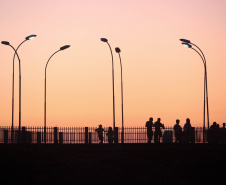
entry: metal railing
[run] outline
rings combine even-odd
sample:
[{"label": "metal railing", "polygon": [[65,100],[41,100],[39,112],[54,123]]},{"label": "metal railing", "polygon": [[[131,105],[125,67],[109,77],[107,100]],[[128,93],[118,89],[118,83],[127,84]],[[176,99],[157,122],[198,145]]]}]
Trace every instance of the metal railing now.
[{"label": "metal railing", "polygon": [[[99,143],[98,133],[94,130],[98,127],[46,127],[46,143],[59,143],[72,144],[95,143]],[[23,127],[20,132],[18,127],[14,127],[13,129],[9,126],[0,126],[0,143],[20,143],[24,142],[29,143],[44,143],[44,127]],[[124,143],[147,143],[147,131],[146,127],[124,127]],[[167,136],[170,142],[175,142],[175,137],[174,132],[172,127],[167,127],[164,129],[162,129],[162,133],[163,137],[160,138],[160,143],[166,143],[164,135],[168,132],[169,136]],[[194,143],[203,143],[203,127],[195,127],[194,130]],[[103,143],[108,143],[108,137],[106,134],[108,130],[108,127],[104,127],[103,138]],[[118,128],[118,133],[116,133],[118,138],[118,143],[121,143],[122,128]],[[204,135],[206,142],[207,140],[207,136],[206,131]],[[154,143],[154,135],[151,142]],[[153,130],[154,133],[154,127]]]}]

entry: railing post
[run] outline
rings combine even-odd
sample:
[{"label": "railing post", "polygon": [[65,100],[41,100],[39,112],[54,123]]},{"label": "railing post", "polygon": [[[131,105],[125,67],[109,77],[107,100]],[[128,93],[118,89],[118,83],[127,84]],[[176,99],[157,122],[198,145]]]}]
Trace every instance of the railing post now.
[{"label": "railing post", "polygon": [[54,127],[54,144],[57,144],[58,142],[58,133],[57,135],[58,131],[58,127]]},{"label": "railing post", "polygon": [[114,134],[114,143],[117,144],[118,142],[118,127],[115,127]]},{"label": "railing post", "polygon": [[63,132],[59,132],[59,143],[62,144],[63,142]]},{"label": "railing post", "polygon": [[92,142],[92,134],[93,133],[89,132],[89,144],[93,143]]},{"label": "railing post", "polygon": [[124,132],[121,132],[121,143],[124,143]]},{"label": "railing post", "polygon": [[88,127],[85,127],[85,144],[88,144]]},{"label": "railing post", "polygon": [[4,143],[7,144],[8,142],[8,130],[4,130]]},{"label": "railing post", "polygon": [[27,139],[26,134],[26,128],[24,127],[22,127],[22,143],[26,143],[26,137]]},{"label": "railing post", "polygon": [[37,143],[40,144],[41,144],[41,132],[37,132]]}]

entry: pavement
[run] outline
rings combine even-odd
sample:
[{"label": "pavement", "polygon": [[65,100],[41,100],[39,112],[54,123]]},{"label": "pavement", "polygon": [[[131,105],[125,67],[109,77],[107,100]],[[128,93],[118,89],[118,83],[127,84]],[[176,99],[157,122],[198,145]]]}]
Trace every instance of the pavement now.
[{"label": "pavement", "polygon": [[208,184],[226,185],[226,178],[225,174],[226,170],[226,144],[147,144],[142,144],[92,144],[88,145],[82,144],[0,144],[0,183],[3,185],[12,184],[55,185],[84,184],[101,184],[114,185],[135,184],[139,185],[144,184],[148,184],[152,185],[157,184],[177,184],[184,185],[197,184],[201,185]]}]

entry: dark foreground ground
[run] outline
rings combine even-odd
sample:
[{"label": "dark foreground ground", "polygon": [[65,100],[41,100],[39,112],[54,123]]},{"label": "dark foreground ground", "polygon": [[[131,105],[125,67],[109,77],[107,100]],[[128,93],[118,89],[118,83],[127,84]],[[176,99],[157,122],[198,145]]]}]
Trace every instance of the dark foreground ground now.
[{"label": "dark foreground ground", "polygon": [[176,184],[185,185],[198,184],[202,185],[207,184],[226,184],[226,145],[192,144],[188,145],[168,144],[150,145],[146,144],[90,145],[56,145],[50,144],[44,145],[30,144],[30,145],[0,144],[0,184],[27,184],[32,185],[36,184],[45,185],[89,184],[119,185],[120,184],[151,184]]}]

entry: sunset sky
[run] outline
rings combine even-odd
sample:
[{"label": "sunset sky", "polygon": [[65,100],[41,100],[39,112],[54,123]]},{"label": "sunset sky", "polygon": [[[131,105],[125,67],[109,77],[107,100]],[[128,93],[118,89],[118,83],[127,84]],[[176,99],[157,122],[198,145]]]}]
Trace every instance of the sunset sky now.
[{"label": "sunset sky", "polygon": [[[28,35],[37,34],[37,38],[25,42],[18,51],[21,60],[22,76],[22,126],[44,126],[44,75],[46,63],[50,56],[62,46],[71,45],[69,49],[59,52],[51,59],[47,69],[47,126],[96,126],[100,123],[104,126],[112,126],[112,67],[110,50],[107,44],[100,41],[101,36],[107,38],[113,50],[115,66],[115,90],[116,126],[121,127],[121,109],[120,66],[118,54],[114,52],[114,47],[120,47],[123,67],[124,101],[124,116],[125,126],[144,126],[149,117],[153,117],[155,122],[159,116],[163,124],[167,126],[173,126],[176,119],[180,119],[183,126],[186,118],[190,118],[193,126],[201,127],[203,123],[203,96],[204,66],[199,55],[191,49],[183,47],[180,42],[179,38],[185,38],[190,40],[201,48],[205,55],[207,62],[210,123],[215,121],[221,126],[226,120],[226,51],[225,47],[226,39],[226,0],[103,0],[41,0],[37,1],[23,0],[0,0],[0,41],[8,41],[16,48]],[[0,44],[0,126],[11,126],[12,104],[12,80],[13,58],[14,51],[10,47]],[[18,126],[19,115],[18,60],[15,60],[15,126]]]}]

